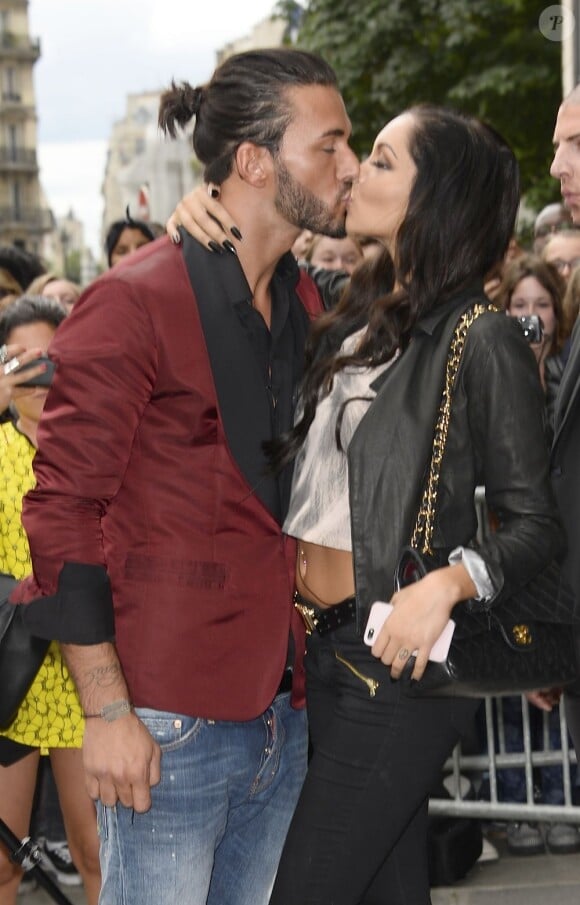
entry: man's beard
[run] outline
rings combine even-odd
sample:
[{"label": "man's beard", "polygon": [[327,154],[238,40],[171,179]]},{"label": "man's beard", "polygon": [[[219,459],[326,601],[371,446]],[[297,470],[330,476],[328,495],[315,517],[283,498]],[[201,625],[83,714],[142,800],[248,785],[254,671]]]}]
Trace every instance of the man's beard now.
[{"label": "man's beard", "polygon": [[307,229],[313,232],[336,238],[343,238],[346,234],[344,213],[336,216],[328,206],[309,190],[293,177],[283,163],[277,160],[276,169],[278,188],[275,204],[277,210],[287,222],[301,229]]}]

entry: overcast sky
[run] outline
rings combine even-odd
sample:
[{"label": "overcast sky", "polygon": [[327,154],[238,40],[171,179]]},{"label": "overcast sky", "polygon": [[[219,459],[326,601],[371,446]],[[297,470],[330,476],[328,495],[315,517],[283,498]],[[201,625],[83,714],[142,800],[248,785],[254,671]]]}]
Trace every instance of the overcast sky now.
[{"label": "overcast sky", "polygon": [[215,51],[228,42],[248,34],[254,25],[272,13],[277,0],[97,0],[29,0],[30,35],[41,40],[41,56],[34,69],[37,108],[41,179],[49,204],[57,215],[63,215],[72,207],[77,217],[85,222],[87,243],[99,254],[99,234],[102,203],[100,192],[104,171],[106,147],[113,122],[123,116],[128,93],[160,89],[168,85],[174,76],[197,84],[206,80],[215,68]]}]

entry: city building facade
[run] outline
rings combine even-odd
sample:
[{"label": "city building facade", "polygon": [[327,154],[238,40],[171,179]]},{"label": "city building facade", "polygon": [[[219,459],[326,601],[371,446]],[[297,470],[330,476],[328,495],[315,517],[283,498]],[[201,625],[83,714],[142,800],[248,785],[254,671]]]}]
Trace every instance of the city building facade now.
[{"label": "city building facade", "polygon": [[53,218],[43,199],[39,179],[35,97],[33,83],[33,68],[40,55],[40,41],[29,35],[28,0],[0,0],[0,243],[14,244],[37,253],[41,252],[43,236],[53,228]]},{"label": "city building facade", "polygon": [[176,201],[200,179],[201,169],[194,158],[190,135],[184,135],[175,141],[164,138],[157,126],[160,90],[128,95],[125,117],[114,124],[109,143],[103,186],[104,203],[102,229],[103,241],[109,224],[124,217],[128,207],[132,218],[163,225],[175,207]]}]

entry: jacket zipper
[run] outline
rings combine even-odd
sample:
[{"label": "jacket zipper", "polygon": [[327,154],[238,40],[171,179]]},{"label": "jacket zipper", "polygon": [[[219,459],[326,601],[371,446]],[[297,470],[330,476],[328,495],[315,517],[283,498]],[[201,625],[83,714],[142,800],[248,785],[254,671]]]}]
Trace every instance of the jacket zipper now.
[{"label": "jacket zipper", "polygon": [[335,658],[344,665],[359,679],[367,685],[369,692],[371,698],[375,697],[377,689],[379,688],[379,682],[371,678],[365,676],[348,661],[344,658],[335,650]]}]

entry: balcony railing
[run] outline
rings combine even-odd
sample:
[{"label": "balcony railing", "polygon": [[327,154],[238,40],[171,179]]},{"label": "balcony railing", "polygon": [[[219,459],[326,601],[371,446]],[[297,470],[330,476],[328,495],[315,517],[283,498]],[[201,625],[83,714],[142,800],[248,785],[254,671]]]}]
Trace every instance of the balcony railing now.
[{"label": "balcony railing", "polygon": [[0,32],[0,54],[5,51],[16,52],[20,55],[31,55],[36,59],[40,54],[40,39],[34,39],[27,35],[20,35],[9,32]]},{"label": "balcony railing", "polygon": [[8,167],[13,168],[30,168],[35,169],[37,165],[36,151],[32,149],[12,148],[0,148],[0,168]]},{"label": "balcony railing", "polygon": [[2,104],[22,104],[22,95],[18,93],[12,92],[3,92],[1,96],[1,100]]},{"label": "balcony railing", "polygon": [[53,227],[53,218],[50,210],[30,207],[8,206],[0,207],[0,221],[3,229],[16,226],[31,230],[43,232],[48,231]]}]

